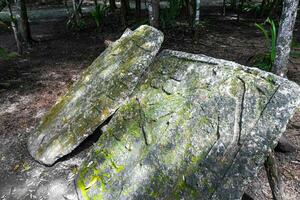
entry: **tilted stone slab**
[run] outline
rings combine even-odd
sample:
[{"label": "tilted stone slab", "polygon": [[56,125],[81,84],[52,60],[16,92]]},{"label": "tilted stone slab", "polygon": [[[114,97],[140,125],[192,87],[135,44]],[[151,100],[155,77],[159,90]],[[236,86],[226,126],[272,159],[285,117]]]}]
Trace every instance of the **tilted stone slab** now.
[{"label": "tilted stone slab", "polygon": [[163,40],[163,34],[157,30],[149,26],[142,26],[132,32],[126,31],[121,38],[108,47],[83,73],[81,77],[51,109],[43,118],[40,124],[36,130],[30,137],[28,141],[28,148],[31,155],[39,162],[49,165],[53,164],[56,160],[69,153],[77,146],[103,122],[120,107],[121,104],[128,98],[139,82],[142,75],[147,69],[157,53]]},{"label": "tilted stone slab", "polygon": [[294,83],[269,73],[245,67],[232,62],[212,58],[201,55],[196,55],[172,51],[163,51],[151,67],[147,76],[139,87],[139,91],[124,105],[115,114],[79,172],[76,182],[78,193],[81,199],[104,199],[108,200],[131,199],[167,199],[171,200],[178,199],[190,200],[195,199],[240,199],[244,189],[262,166],[268,152],[274,146],[285,129],[289,119],[299,104],[299,87]]}]

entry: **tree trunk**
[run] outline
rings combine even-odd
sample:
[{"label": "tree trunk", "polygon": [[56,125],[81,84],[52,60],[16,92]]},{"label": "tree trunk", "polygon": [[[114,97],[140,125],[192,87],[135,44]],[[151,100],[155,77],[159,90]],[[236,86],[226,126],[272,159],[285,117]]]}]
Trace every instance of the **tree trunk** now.
[{"label": "tree trunk", "polygon": [[297,11],[299,0],[284,0],[283,5],[282,13],[278,31],[277,43],[277,47],[276,49],[277,51],[276,56],[273,68],[273,72],[278,75],[283,77],[286,76],[289,57],[291,46],[295,21],[296,21]]},{"label": "tree trunk", "polygon": [[[280,76],[285,77],[287,73],[288,69],[288,63],[291,46],[294,26],[296,19],[299,0],[284,0],[281,18],[278,31],[276,51],[276,56],[272,71],[276,74]],[[269,182],[272,192],[273,198],[276,200],[282,200],[283,198],[282,180],[277,166],[275,157],[274,152],[271,152],[266,161],[265,166]],[[283,140],[283,138],[280,139]]]},{"label": "tree trunk", "polygon": [[239,0],[232,0],[231,3],[231,8],[234,12],[236,10],[237,6],[237,1]]},{"label": "tree trunk", "polygon": [[195,20],[194,21],[195,25],[199,24],[200,20],[200,2],[201,4],[200,0],[196,0],[195,5]]},{"label": "tree trunk", "polygon": [[82,8],[81,8],[83,0],[79,1],[81,0],[75,0],[75,4],[77,9],[76,11],[81,15],[82,15]]},{"label": "tree trunk", "polygon": [[195,0],[187,0],[188,16],[189,22],[190,26],[193,26],[194,22],[194,21],[196,17],[195,15],[196,15],[195,9],[196,5],[194,4],[196,4]]},{"label": "tree trunk", "polygon": [[12,12],[11,5],[9,1],[10,0],[6,0],[6,4],[8,5],[9,14],[10,14],[11,25],[13,32],[17,47],[17,50],[20,55],[24,52],[23,51],[22,44],[20,39],[20,35],[18,31],[17,21],[15,19]]},{"label": "tree trunk", "polygon": [[125,0],[125,2],[127,13],[131,12],[130,11],[130,1],[129,0]]},{"label": "tree trunk", "polygon": [[240,15],[241,15],[244,4],[244,0],[240,0],[239,2],[239,6],[238,10],[237,19],[238,23],[240,20]]},{"label": "tree trunk", "polygon": [[141,17],[141,0],[135,0],[135,5],[136,13],[136,17],[139,18]]},{"label": "tree trunk", "polygon": [[160,6],[159,2],[161,1],[158,0],[149,0],[148,4],[149,20],[150,25],[154,27],[159,27],[159,12]]},{"label": "tree trunk", "polygon": [[227,15],[226,14],[226,0],[223,0],[222,13],[223,16]]},{"label": "tree trunk", "polygon": [[123,27],[126,27],[127,16],[126,1],[127,0],[121,0],[121,9],[120,7],[121,13],[121,23]]},{"label": "tree trunk", "polygon": [[278,169],[278,164],[277,166],[275,155],[273,151],[272,151],[267,158],[267,159],[265,162],[265,167],[268,179],[272,192],[272,193],[274,200],[283,200],[283,196],[282,181],[281,176]]},{"label": "tree trunk", "polygon": [[18,28],[20,35],[22,39],[22,42],[27,45],[30,45],[32,41],[30,27],[29,25],[27,11],[26,4],[25,0],[17,0],[17,14]]}]

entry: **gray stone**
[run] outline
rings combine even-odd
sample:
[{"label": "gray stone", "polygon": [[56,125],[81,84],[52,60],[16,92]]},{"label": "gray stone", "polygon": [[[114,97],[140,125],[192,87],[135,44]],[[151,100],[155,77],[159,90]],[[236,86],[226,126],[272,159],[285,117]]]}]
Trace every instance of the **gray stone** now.
[{"label": "gray stone", "polygon": [[40,124],[28,140],[28,148],[31,155],[38,161],[44,164],[51,165],[58,159],[72,151],[77,146],[112,114],[116,111],[131,94],[139,82],[141,77],[152,61],[158,51],[163,40],[163,34],[157,30],[149,26],[142,26],[132,32],[126,31],[122,37],[107,48],[83,73],[81,77],[67,92],[64,96],[60,98],[57,102],[43,118]]},{"label": "gray stone", "polygon": [[261,167],[270,149],[273,148],[284,131],[288,121],[300,103],[299,86],[294,83],[270,73],[264,72],[257,69],[248,68],[232,62],[216,59],[204,56],[166,50],[162,52],[146,73],[133,96],[117,110],[109,124],[104,128],[104,132],[90,153],[86,161],[82,166],[76,180],[76,185],[80,199],[109,199],[113,200],[124,199],[187,199],[241,199],[244,190]]}]

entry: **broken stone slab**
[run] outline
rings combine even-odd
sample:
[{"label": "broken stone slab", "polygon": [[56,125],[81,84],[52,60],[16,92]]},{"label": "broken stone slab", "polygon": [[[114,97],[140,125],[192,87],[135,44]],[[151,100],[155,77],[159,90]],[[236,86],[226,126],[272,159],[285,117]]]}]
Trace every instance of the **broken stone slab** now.
[{"label": "broken stone slab", "polygon": [[300,90],[299,86],[292,82],[267,72],[242,66],[233,62],[211,58],[206,56],[166,50],[162,52],[151,66],[148,74],[143,80],[134,96],[127,101],[115,114],[83,164],[76,179],[76,186],[80,199],[104,199],[108,200],[131,199],[204,199],[241,199],[243,191],[262,166],[269,150],[273,148],[284,131],[289,120],[300,102],[299,94]]},{"label": "broken stone slab", "polygon": [[53,164],[56,160],[69,153],[77,146],[111,115],[116,111],[131,94],[140,80],[140,78],[147,69],[157,53],[163,40],[163,34],[154,28],[144,25],[132,32],[127,30],[120,39],[109,46],[82,74],[80,79],[73,85],[69,89],[66,94],[57,101],[57,102],[43,118],[35,131],[30,137],[28,141],[28,149],[31,155],[38,161],[44,164],[49,165]]}]

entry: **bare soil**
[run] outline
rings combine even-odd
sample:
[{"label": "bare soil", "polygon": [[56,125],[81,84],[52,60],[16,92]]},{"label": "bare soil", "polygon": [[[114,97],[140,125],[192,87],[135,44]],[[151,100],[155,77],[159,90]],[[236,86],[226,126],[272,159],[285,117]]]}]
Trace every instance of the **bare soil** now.
[{"label": "bare soil", "polygon": [[[27,138],[39,121],[41,117],[55,102],[57,98],[65,92],[67,87],[75,81],[83,70],[105,49],[104,40],[116,40],[124,30],[113,15],[100,29],[90,25],[83,31],[75,32],[66,30],[65,20],[36,22],[32,24],[33,39],[38,40],[26,54],[11,61],[0,61],[0,200],[17,199],[23,200],[32,199],[70,199],[76,199],[73,183],[74,176],[88,149],[101,133],[97,133],[74,153],[50,167],[46,167],[33,160],[28,153],[26,147]],[[170,29],[164,29],[165,37],[163,48],[203,54],[219,58],[230,60],[247,65],[250,58],[254,55],[266,51],[264,37],[254,26],[253,22],[245,21],[237,22],[233,20],[214,17],[206,17],[200,29],[195,33],[184,24],[179,25]],[[284,180],[284,190],[286,198],[292,200],[300,199],[300,112],[297,112],[290,122],[285,133],[297,148],[296,152],[288,154],[276,153],[280,167],[280,171]],[[258,175],[246,191],[255,199],[272,199],[264,169]],[[13,35],[9,32],[0,31],[0,45],[10,51],[16,51]],[[289,78],[300,85],[300,59],[291,59]],[[296,23],[295,39],[300,43],[300,23]]]}]

